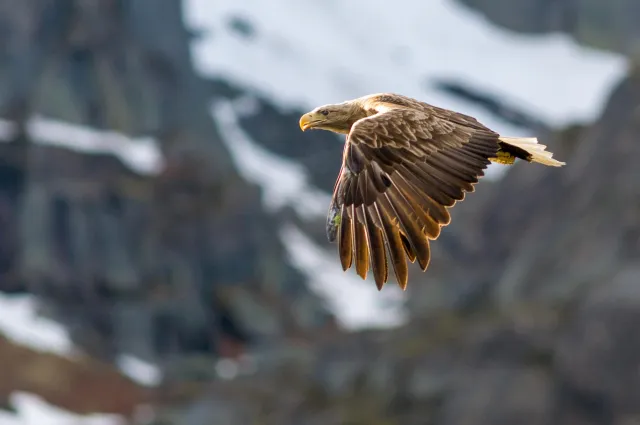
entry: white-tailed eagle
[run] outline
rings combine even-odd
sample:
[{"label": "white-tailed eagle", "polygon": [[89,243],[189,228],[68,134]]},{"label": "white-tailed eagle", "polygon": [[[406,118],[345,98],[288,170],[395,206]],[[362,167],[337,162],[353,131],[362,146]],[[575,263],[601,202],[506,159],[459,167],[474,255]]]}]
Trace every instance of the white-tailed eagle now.
[{"label": "white-tailed eagle", "polygon": [[439,237],[441,227],[450,223],[449,208],[464,198],[466,192],[471,192],[490,162],[513,164],[517,158],[550,166],[560,166],[565,164],[552,158],[552,154],[534,138],[512,138],[504,137],[484,126],[473,117],[427,104],[405,96],[382,92],[337,104],[321,106],[302,116],[299,123],[302,130],[319,129],[346,134],[342,165],[334,190],[327,221],[327,236],[331,242],[337,241],[340,262],[345,271],[354,265],[358,275],[364,279],[371,267],[378,290],[388,281],[387,252],[400,287],[405,290],[408,279],[407,257],[411,262],[417,261],[424,272],[430,263],[430,241]]}]

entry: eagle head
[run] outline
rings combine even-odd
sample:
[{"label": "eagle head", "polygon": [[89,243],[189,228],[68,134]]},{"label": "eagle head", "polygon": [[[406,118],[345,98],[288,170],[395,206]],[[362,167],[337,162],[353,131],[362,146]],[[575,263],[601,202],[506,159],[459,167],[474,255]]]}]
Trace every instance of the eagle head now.
[{"label": "eagle head", "polygon": [[320,129],[345,134],[349,133],[351,127],[357,120],[367,115],[361,114],[359,105],[351,102],[345,102],[338,104],[333,104],[320,106],[301,116],[299,123],[301,130],[305,131],[309,129]]}]

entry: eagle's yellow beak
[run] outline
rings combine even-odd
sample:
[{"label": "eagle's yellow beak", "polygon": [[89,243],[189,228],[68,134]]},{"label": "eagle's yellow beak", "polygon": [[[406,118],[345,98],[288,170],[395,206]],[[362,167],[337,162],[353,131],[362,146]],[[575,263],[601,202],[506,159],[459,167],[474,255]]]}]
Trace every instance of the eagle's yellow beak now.
[{"label": "eagle's yellow beak", "polygon": [[299,124],[302,131],[304,131],[310,128],[311,128],[320,121],[322,121],[323,120],[319,117],[325,118],[321,115],[317,116],[320,115],[312,112],[311,112],[304,114],[300,119]]},{"label": "eagle's yellow beak", "polygon": [[311,118],[309,113],[302,115],[299,122],[300,128],[303,132],[308,129],[308,128],[311,124]]}]

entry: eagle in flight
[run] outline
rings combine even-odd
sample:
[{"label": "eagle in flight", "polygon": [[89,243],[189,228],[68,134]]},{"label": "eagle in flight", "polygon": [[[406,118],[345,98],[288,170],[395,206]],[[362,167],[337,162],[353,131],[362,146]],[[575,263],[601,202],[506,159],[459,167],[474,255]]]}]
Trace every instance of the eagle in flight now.
[{"label": "eagle in flight", "polygon": [[370,267],[379,291],[388,280],[389,271],[387,252],[399,286],[404,290],[408,280],[407,257],[412,263],[416,261],[424,272],[430,264],[430,241],[438,238],[442,227],[451,223],[449,209],[464,198],[466,192],[471,192],[490,162],[513,164],[517,158],[550,166],[563,166],[534,138],[516,138],[504,137],[488,128],[472,117],[392,93],[379,93],[340,103],[321,106],[303,115],[299,122],[301,130],[320,129],[346,135],[342,164],[334,189],[327,219],[327,235],[330,242],[337,242],[339,257],[344,271],[355,265],[358,276],[365,280]]}]

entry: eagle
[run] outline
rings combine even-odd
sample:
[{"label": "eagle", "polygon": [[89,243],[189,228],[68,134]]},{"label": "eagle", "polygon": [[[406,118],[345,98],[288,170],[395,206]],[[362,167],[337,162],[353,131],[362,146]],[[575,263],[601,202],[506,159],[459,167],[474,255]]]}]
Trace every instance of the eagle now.
[{"label": "eagle", "polygon": [[363,280],[371,268],[378,290],[382,289],[389,277],[388,255],[399,287],[405,290],[408,282],[408,260],[426,271],[430,262],[430,241],[438,238],[442,228],[451,222],[449,209],[471,192],[490,162],[512,165],[516,159],[557,167],[566,164],[552,158],[552,154],[534,138],[504,137],[480,123],[477,119],[461,113],[431,105],[406,96],[392,93],[378,93],[339,103],[320,106],[301,116],[299,124],[302,131],[317,129],[346,135],[341,167],[334,188],[327,217],[326,231],[329,242],[336,242],[342,268],[345,272],[353,266]]}]

